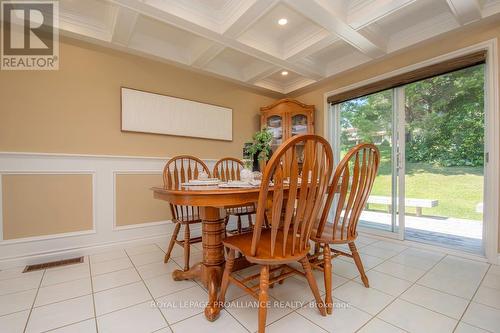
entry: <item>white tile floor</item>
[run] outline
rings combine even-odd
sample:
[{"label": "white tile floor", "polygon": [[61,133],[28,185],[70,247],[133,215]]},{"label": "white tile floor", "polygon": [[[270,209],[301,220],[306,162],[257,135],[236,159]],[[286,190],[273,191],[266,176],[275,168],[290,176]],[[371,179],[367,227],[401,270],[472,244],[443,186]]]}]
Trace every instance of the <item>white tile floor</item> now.
[{"label": "white tile floor", "polygon": [[[233,286],[227,295],[232,306],[223,311],[219,319],[212,323],[205,320],[202,306],[208,297],[206,291],[198,282],[188,281],[176,282],[171,279],[171,271],[183,265],[182,249],[176,246],[171,263],[163,264],[165,244],[149,244],[86,256],[85,263],[23,274],[19,268],[0,271],[0,333],[35,332],[134,332],[255,332],[257,328],[257,309],[247,306],[253,299]],[[403,244],[361,236],[358,245],[366,266],[371,288],[363,287],[356,268],[349,258],[341,257],[334,260],[334,296],[336,304],[333,315],[322,318],[316,309],[307,305],[313,298],[306,282],[297,276],[270,290],[273,306],[268,313],[268,332],[360,332],[365,333],[418,332],[433,333],[500,332],[500,267],[438,252],[409,247]],[[192,250],[192,263],[202,258],[198,243]],[[321,291],[324,292],[321,272],[315,272]],[[238,274],[249,274],[256,268],[250,268]]]}]

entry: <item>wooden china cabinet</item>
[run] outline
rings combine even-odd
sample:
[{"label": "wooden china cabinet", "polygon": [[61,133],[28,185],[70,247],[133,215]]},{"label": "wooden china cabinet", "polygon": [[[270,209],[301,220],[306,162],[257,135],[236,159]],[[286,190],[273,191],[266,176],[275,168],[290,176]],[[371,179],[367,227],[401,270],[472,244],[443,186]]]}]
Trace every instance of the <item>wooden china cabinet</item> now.
[{"label": "wooden china cabinet", "polygon": [[[272,150],[273,152],[287,139],[297,134],[314,133],[314,105],[307,105],[296,100],[290,99],[282,99],[268,106],[261,107],[261,128],[267,127],[273,133]],[[299,162],[303,161],[303,147],[299,147]]]}]

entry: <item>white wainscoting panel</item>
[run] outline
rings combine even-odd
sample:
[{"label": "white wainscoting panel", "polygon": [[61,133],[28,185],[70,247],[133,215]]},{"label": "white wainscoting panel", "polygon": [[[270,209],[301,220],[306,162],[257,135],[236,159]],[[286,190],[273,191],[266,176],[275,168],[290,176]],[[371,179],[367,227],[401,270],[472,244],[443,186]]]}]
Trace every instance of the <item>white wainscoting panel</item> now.
[{"label": "white wainscoting panel", "polygon": [[[161,172],[168,158],[86,155],[0,152],[0,174],[23,173],[92,173],[94,177],[94,230],[90,231],[25,238],[12,241],[0,239],[0,269],[11,267],[37,263],[99,252],[114,247],[121,246],[125,243],[136,243],[165,240],[173,232],[173,224],[161,221],[137,228],[114,228],[114,198],[115,192],[114,181],[115,171],[122,170],[140,173],[144,172],[157,173]],[[2,220],[1,196],[0,192],[0,230],[3,230]],[[212,169],[215,161],[204,159],[205,163]],[[153,186],[162,184],[150,184]]]}]

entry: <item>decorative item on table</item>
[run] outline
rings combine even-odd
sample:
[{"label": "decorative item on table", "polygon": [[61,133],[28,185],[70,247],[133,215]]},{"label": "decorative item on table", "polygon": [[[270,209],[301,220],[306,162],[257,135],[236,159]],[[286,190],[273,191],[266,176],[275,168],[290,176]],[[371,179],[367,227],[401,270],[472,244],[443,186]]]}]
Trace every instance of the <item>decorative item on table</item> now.
[{"label": "decorative item on table", "polygon": [[261,181],[259,180],[261,180],[263,175],[262,172],[258,171],[254,171],[253,174],[253,180]]},{"label": "decorative item on table", "polygon": [[251,169],[252,165],[252,161],[247,159],[248,160],[244,160],[244,167],[240,172],[240,180],[244,182],[250,182],[252,179],[253,181],[253,173]]},{"label": "decorative item on table", "polygon": [[[218,184],[218,187],[225,188],[255,188],[260,186],[261,184],[261,180],[254,180],[246,181],[238,180],[235,180],[231,181],[225,182]],[[271,181],[268,185],[273,186],[273,184]]]},{"label": "decorative item on table", "polygon": [[272,151],[271,143],[273,139],[272,133],[265,127],[254,134],[252,138],[254,140],[250,143],[246,143],[244,149],[244,156],[253,159],[253,171],[260,171],[259,162],[265,163],[269,159],[271,155]]},{"label": "decorative item on table", "polygon": [[225,188],[251,188],[256,187],[256,185],[252,185],[251,181],[234,180],[230,180],[230,181],[223,183],[218,184],[218,187]]},{"label": "decorative item on table", "polygon": [[217,178],[208,178],[208,177],[204,179],[192,179],[187,182],[182,183],[182,186],[201,186],[218,185],[221,181]]},{"label": "decorative item on table", "polygon": [[201,180],[207,180],[209,177],[208,173],[204,171],[201,171],[198,176],[198,179]]}]

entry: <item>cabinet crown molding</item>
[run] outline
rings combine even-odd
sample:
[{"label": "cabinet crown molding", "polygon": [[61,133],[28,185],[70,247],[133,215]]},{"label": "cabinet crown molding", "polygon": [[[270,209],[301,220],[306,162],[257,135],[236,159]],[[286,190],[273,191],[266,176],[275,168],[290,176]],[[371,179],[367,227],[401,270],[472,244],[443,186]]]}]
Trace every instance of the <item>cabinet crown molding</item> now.
[{"label": "cabinet crown molding", "polygon": [[261,111],[266,111],[272,109],[278,105],[280,104],[289,102],[290,103],[294,103],[301,107],[306,109],[310,109],[314,110],[315,106],[313,105],[309,105],[301,102],[297,100],[288,98],[284,98],[284,99],[279,100],[270,105],[266,106],[260,108]]}]

